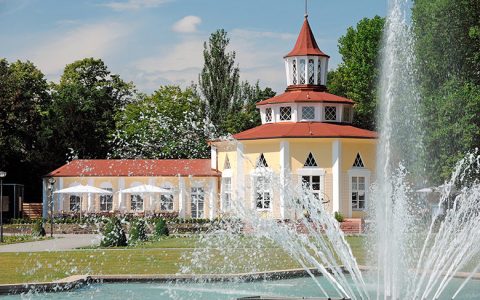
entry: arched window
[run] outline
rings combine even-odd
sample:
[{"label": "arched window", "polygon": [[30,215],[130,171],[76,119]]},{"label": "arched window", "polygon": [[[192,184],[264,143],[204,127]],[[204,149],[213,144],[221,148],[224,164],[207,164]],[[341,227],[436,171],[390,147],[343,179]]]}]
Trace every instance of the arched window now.
[{"label": "arched window", "polygon": [[358,168],[364,168],[364,164],[362,159],[359,153],[358,152],[354,162],[352,166]]},{"label": "arched window", "polygon": [[256,164],[256,168],[268,168],[268,163],[267,163],[263,153],[262,152],[257,160]]},{"label": "arched window", "polygon": [[295,57],[292,61],[292,81],[293,85],[296,85],[297,83],[297,66]]},{"label": "arched window", "polygon": [[309,59],[308,62],[308,84],[314,84],[315,75],[314,68],[314,61],[313,59]]},{"label": "arched window", "polygon": [[318,166],[314,157],[312,153],[310,152],[304,164],[304,167],[316,167]]},{"label": "arched window", "polygon": [[305,59],[300,59],[299,66],[299,80],[300,84],[305,84],[306,80],[306,76],[305,71],[306,64]]}]

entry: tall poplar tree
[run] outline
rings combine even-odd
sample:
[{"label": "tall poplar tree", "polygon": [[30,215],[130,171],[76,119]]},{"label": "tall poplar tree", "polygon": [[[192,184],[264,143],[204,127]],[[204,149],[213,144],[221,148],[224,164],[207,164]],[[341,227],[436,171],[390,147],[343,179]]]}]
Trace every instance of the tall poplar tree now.
[{"label": "tall poplar tree", "polygon": [[227,117],[236,100],[238,95],[240,86],[239,79],[239,68],[235,64],[236,51],[228,52],[227,47],[229,43],[226,30],[220,29],[210,35],[209,41],[204,43],[204,49],[203,53],[204,59],[204,66],[199,77],[199,86],[207,104],[207,114],[210,120],[217,128],[219,134],[227,133],[222,129],[222,124]]}]

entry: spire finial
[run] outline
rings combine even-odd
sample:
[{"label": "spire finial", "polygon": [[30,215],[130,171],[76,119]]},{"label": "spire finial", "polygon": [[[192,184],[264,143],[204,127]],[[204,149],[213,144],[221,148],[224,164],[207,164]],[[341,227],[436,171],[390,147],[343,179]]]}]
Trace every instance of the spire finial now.
[{"label": "spire finial", "polygon": [[308,0],[305,0],[305,16],[304,14],[305,18],[308,18]]}]

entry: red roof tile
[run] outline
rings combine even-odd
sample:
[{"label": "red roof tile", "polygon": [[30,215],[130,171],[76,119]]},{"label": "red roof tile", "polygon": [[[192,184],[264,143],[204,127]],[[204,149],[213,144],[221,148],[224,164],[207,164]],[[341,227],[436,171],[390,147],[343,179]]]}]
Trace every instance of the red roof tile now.
[{"label": "red roof tile", "polygon": [[153,160],[127,159],[123,160],[115,159],[110,160],[104,159],[96,160],[74,160],[53,171],[45,176],[66,177],[89,176],[143,176],[194,176],[198,177],[203,176],[220,176],[220,173],[211,169],[210,159],[165,159]]},{"label": "red roof tile", "polygon": [[373,139],[377,138],[377,133],[373,131],[358,128],[350,125],[315,122],[283,122],[281,123],[269,123],[244,131],[233,136],[237,140],[269,139],[272,138],[352,138]]},{"label": "red roof tile", "polygon": [[315,40],[313,33],[311,29],[307,18],[306,17],[302,27],[293,50],[284,57],[298,56],[309,55],[330,57],[322,52],[319,48]]},{"label": "red roof tile", "polygon": [[271,98],[261,101],[256,104],[258,106],[269,104],[282,103],[299,103],[304,102],[308,103],[315,102],[340,103],[349,104],[354,104],[354,101],[346,98],[334,95],[324,91],[306,90],[299,89],[297,90],[292,90]]}]

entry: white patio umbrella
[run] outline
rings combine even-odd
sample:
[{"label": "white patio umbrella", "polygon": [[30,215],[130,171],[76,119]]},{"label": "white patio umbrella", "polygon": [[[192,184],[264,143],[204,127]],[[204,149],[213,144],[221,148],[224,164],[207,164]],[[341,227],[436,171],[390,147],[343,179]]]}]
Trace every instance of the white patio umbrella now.
[{"label": "white patio umbrella", "polygon": [[[122,199],[121,195],[124,194],[134,194],[134,195],[139,194],[143,194],[164,193],[171,193],[172,191],[168,189],[162,188],[156,186],[145,184],[141,185],[129,188],[118,191],[120,195],[119,200],[119,205],[121,208],[122,204]],[[153,201],[151,196],[150,199],[150,205],[151,207]]]},{"label": "white patio umbrella", "polygon": [[[88,206],[87,210],[91,210],[92,203],[91,202],[91,194],[112,194],[112,192],[107,190],[102,189],[87,185],[79,185],[75,186],[59,190],[52,192],[55,194],[88,194],[89,200]],[[81,199],[80,197],[80,219],[81,217],[82,197]]]}]

